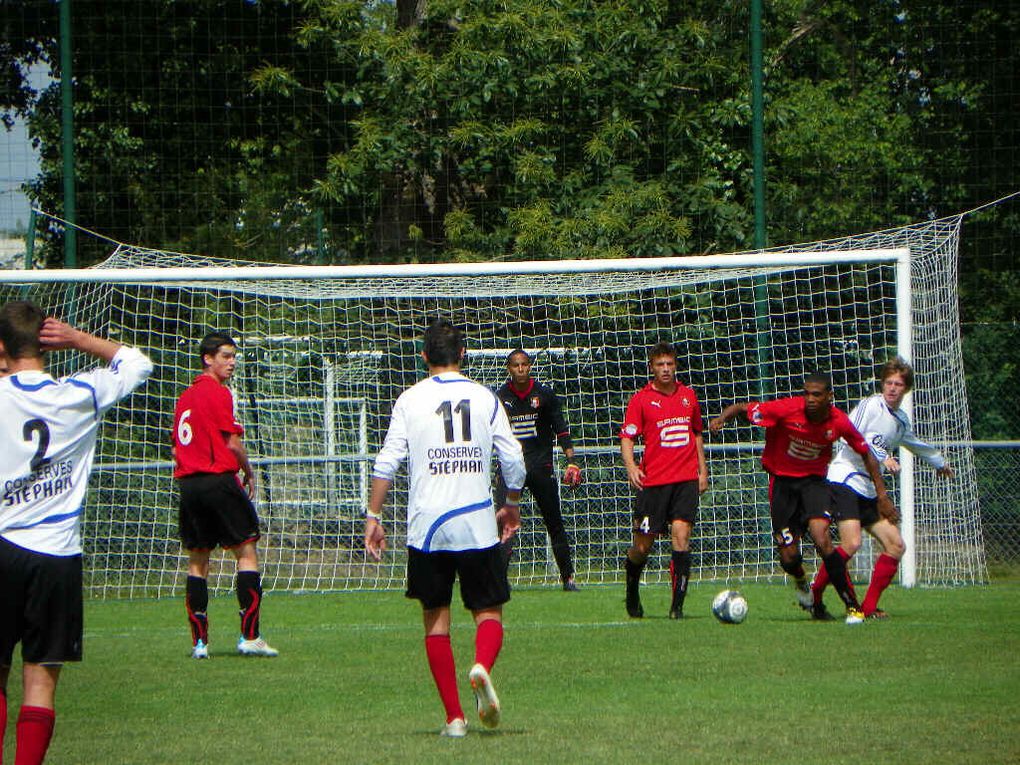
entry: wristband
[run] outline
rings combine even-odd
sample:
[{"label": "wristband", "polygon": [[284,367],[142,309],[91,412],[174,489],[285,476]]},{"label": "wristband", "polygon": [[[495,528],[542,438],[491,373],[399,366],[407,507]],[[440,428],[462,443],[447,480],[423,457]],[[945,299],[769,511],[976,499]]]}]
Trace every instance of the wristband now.
[{"label": "wristband", "polygon": [[514,508],[519,507],[519,500],[517,501],[504,500],[503,506],[510,507]]},{"label": "wristband", "polygon": [[371,511],[366,509],[365,515],[366,519],[370,519],[374,520],[380,524],[382,520],[382,515]]}]

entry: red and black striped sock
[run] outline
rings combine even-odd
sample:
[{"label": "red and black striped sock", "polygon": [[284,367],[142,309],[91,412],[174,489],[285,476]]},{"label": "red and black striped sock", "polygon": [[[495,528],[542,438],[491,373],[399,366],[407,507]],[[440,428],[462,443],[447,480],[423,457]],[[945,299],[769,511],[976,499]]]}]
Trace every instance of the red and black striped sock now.
[{"label": "red and black striped sock", "polygon": [[188,575],[186,586],[186,608],[194,646],[199,640],[208,645],[208,620],[207,616],[208,602],[208,587],[206,578]]},{"label": "red and black striped sock", "polygon": [[261,577],[259,571],[238,571],[236,578],[236,593],[240,609],[241,633],[245,640],[252,640],[258,638],[260,633],[260,611],[262,599]]}]

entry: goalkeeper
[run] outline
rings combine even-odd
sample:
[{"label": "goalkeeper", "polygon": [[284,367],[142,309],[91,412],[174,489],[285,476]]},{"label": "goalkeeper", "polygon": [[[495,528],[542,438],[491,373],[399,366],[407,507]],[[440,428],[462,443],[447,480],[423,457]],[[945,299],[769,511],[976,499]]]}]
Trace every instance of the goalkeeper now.
[{"label": "goalkeeper", "polygon": [[[514,435],[521,443],[527,470],[525,485],[531,492],[546,527],[564,591],[576,591],[580,588],[575,583],[570,541],[564,526],[559,491],[554,473],[553,442],[557,442],[565,455],[567,462],[562,479],[565,485],[576,488],[582,481],[581,469],[575,462],[575,452],[560,400],[552,389],[531,376],[533,360],[525,350],[516,349],[507,356],[508,381],[496,391],[509,419]],[[495,506],[501,506],[506,494],[506,487],[499,473],[496,488]],[[512,552],[512,539],[504,548],[508,558]]]}]

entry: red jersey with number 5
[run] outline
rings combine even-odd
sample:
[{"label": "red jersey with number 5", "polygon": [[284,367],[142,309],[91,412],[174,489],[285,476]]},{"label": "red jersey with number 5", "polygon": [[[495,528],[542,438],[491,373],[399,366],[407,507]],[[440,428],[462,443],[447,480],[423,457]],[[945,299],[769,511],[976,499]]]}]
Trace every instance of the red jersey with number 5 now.
[{"label": "red jersey with number 5", "polygon": [[702,417],[699,402],[692,388],[680,383],[672,394],[665,394],[658,390],[650,382],[630,399],[619,437],[644,441],[644,451],[640,465],[645,475],[644,486],[654,486],[698,479],[698,455],[694,436],[702,432]]},{"label": "red jersey with number 5", "polygon": [[868,445],[844,412],[831,405],[828,417],[820,423],[809,422],[806,414],[804,396],[797,396],[765,402],[753,402],[748,406],[747,415],[750,423],[766,428],[766,438],[761,464],[770,474],[784,477],[825,476],[832,454],[832,444],[841,437],[855,452],[863,455],[868,452]]},{"label": "red jersey with number 5", "polygon": [[233,396],[230,389],[208,374],[200,374],[189,388],[183,392],[177,402],[174,416],[173,439],[176,463],[173,477],[178,478],[196,474],[236,473],[240,467],[236,457],[226,444],[226,436],[233,434],[243,435],[243,428],[235,419]]}]

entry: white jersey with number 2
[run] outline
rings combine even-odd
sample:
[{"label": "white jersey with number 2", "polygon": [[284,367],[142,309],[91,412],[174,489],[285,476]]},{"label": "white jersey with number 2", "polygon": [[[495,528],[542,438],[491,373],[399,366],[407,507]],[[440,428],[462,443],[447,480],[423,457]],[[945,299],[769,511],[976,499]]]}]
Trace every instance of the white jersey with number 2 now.
[{"label": "white jersey with number 2", "polygon": [[[850,420],[861,434],[879,463],[883,462],[893,451],[901,445],[937,469],[942,468],[946,463],[939,450],[917,438],[912,429],[910,419],[904,411],[890,409],[880,394],[875,394],[861,401],[850,413]],[[835,454],[828,468],[827,477],[830,482],[843,484],[860,495],[873,499],[877,494],[873,483],[868,475],[861,456],[841,442],[836,445]]]},{"label": "white jersey with number 2", "polygon": [[406,460],[408,472],[407,545],[424,552],[479,550],[494,546],[499,540],[492,499],[492,454],[496,454],[507,486],[515,491],[523,487],[525,470],[521,445],[513,434],[503,406],[491,390],[455,372],[445,372],[424,379],[402,393],[395,403],[386,437],[374,464],[373,477],[392,481],[401,463]]},{"label": "white jersey with number 2", "polygon": [[152,371],[152,362],[137,349],[121,346],[109,366],[57,379],[42,371],[22,371],[0,379],[0,436],[4,456],[0,463],[0,536],[17,546],[49,555],[68,556],[81,553],[80,518],[93,460],[98,429],[103,413],[142,384]]}]

